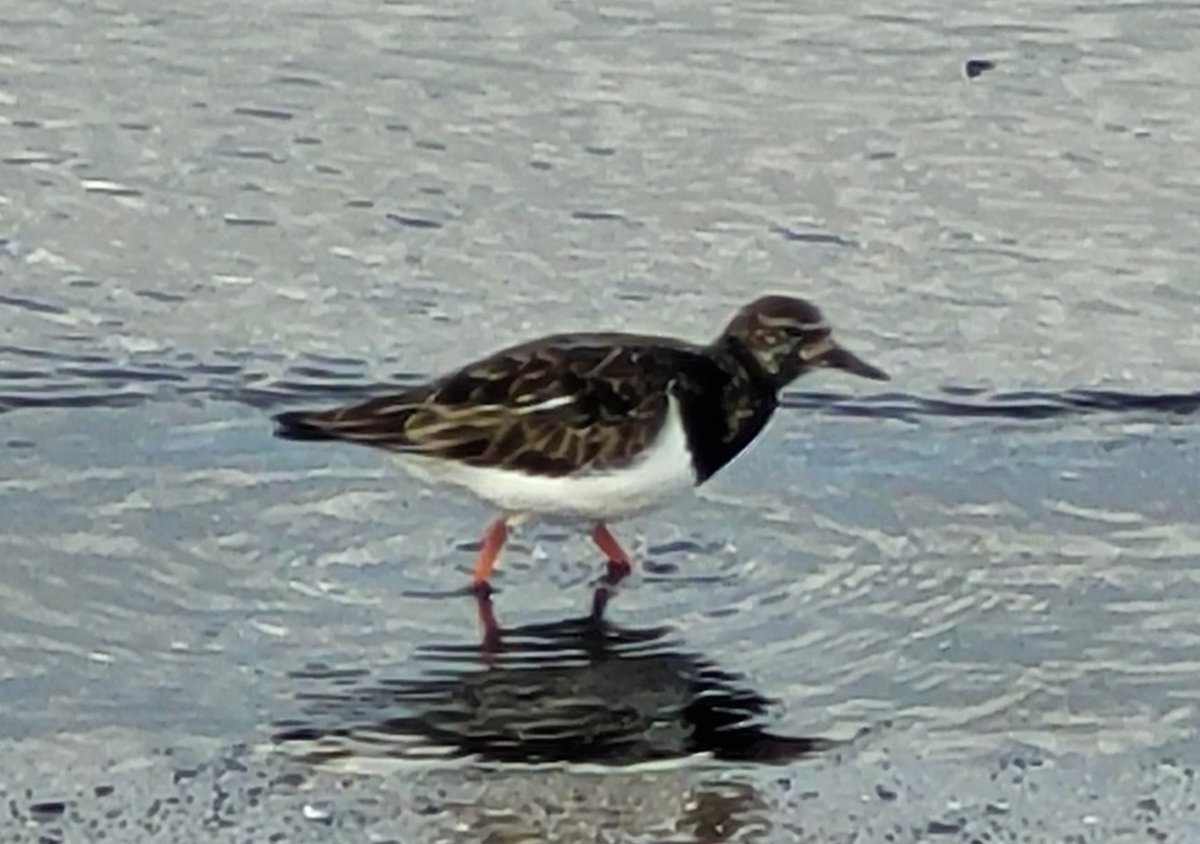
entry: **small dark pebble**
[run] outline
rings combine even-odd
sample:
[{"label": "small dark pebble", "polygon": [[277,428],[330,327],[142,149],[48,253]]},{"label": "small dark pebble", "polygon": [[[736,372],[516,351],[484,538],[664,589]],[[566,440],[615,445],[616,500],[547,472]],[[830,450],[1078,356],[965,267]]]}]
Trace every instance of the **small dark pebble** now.
[{"label": "small dark pebble", "polygon": [[1161,807],[1155,798],[1151,797],[1140,800],[1136,803],[1137,808],[1158,816],[1161,812]]},{"label": "small dark pebble", "polygon": [[882,784],[877,784],[875,790],[877,795],[881,800],[888,801],[894,801],[897,797],[897,793]]},{"label": "small dark pebble", "polygon": [[289,772],[280,775],[271,782],[272,786],[298,787],[304,784],[306,778],[298,772]]},{"label": "small dark pebble", "polygon": [[927,827],[928,834],[954,834],[962,831],[964,826],[963,821],[954,822],[934,821],[930,821]]},{"label": "small dark pebble", "polygon": [[65,803],[61,801],[46,801],[33,804],[29,807],[30,814],[33,818],[39,820],[46,820],[59,817],[65,812]]},{"label": "small dark pebble", "polygon": [[965,67],[965,72],[968,78],[976,78],[987,71],[993,70],[996,66],[995,62],[983,59],[971,59],[966,62]]}]

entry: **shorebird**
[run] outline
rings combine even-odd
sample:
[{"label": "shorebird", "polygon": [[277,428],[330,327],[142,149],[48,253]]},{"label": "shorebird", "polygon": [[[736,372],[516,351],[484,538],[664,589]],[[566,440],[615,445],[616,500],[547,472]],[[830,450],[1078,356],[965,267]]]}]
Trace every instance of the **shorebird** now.
[{"label": "shorebird", "polygon": [[418,387],[334,409],[289,411],[276,415],[276,436],[297,440],[340,440],[388,450],[400,456],[404,467],[421,478],[463,489],[501,511],[485,530],[473,570],[472,589],[484,593],[512,523],[528,517],[588,524],[594,542],[609,560],[609,578],[614,582],[630,572],[631,559],[607,527],[615,520],[652,510],[708,480],[755,440],[777,409],[780,390],[811,369],[827,367],[882,381],[889,377],[833,340],[830,325],[816,306],[801,298],[768,294],[739,309],[716,340],[703,345],[663,336],[622,333],[554,334],[500,351]]}]

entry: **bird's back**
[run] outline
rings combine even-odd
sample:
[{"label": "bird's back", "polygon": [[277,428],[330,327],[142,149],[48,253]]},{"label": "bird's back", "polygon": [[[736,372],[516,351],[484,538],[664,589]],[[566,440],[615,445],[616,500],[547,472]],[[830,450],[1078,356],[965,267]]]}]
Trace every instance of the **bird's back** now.
[{"label": "bird's back", "polygon": [[303,440],[341,440],[488,467],[509,468],[533,474],[562,475],[584,470],[617,468],[634,460],[663,428],[672,382],[718,380],[726,377],[700,346],[670,339],[623,333],[560,334],[505,349],[421,386],[333,410],[287,412],[276,416],[278,437]]}]

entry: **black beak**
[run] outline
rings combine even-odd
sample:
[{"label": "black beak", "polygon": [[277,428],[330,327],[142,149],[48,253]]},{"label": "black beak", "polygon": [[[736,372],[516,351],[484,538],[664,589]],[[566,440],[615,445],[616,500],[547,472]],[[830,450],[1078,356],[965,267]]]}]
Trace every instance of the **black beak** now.
[{"label": "black beak", "polygon": [[866,362],[838,344],[828,340],[828,347],[813,357],[811,362],[817,365],[840,369],[855,375],[875,380],[885,381],[891,378],[880,369]]}]

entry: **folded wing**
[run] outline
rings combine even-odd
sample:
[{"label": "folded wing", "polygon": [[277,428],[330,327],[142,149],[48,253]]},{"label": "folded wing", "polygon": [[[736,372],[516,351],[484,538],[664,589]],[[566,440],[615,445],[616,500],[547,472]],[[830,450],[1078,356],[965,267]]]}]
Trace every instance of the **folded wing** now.
[{"label": "folded wing", "polygon": [[557,476],[583,470],[604,471],[632,462],[656,436],[668,410],[668,392],[678,378],[692,368],[705,365],[706,359],[684,344],[673,346],[625,335],[566,335],[512,348],[416,389],[329,411],[300,411],[278,414],[276,435],[292,439],[333,439],[482,466],[506,468],[533,474]]}]

